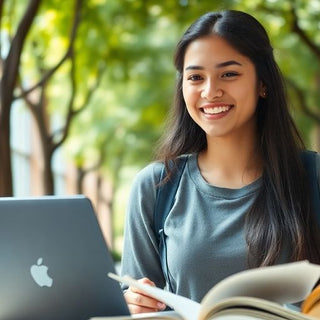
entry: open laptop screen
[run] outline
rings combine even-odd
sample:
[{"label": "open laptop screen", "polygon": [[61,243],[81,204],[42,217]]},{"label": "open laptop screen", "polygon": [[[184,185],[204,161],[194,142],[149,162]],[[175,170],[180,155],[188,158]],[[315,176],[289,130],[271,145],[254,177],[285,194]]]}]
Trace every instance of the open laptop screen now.
[{"label": "open laptop screen", "polygon": [[0,254],[1,258],[0,271],[0,319],[13,320],[61,319],[76,320],[87,319],[94,316],[105,316],[130,315],[119,284],[107,276],[107,272],[115,272],[113,261],[106,245],[90,201],[82,196],[64,197],[46,196],[37,198],[0,198]]}]

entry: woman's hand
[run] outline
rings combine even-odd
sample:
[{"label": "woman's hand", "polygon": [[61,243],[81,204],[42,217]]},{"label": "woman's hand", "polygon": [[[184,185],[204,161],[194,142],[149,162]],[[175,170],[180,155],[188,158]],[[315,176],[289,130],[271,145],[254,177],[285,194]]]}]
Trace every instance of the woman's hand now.
[{"label": "woman's hand", "polygon": [[[151,312],[156,312],[164,310],[166,307],[166,305],[153,298],[149,296],[141,290],[134,287],[129,287],[124,294],[125,299],[128,305],[131,314]],[[139,282],[153,286],[156,286],[152,281],[147,278],[143,278],[138,280]]]}]

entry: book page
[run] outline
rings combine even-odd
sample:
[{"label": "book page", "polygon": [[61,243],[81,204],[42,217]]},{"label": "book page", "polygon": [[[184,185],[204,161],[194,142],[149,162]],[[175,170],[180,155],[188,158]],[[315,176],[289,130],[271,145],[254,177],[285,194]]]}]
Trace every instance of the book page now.
[{"label": "book page", "polygon": [[315,319],[299,312],[284,307],[280,304],[257,298],[247,297],[233,297],[222,300],[216,305],[212,310],[210,314],[206,315],[206,319],[229,319],[233,319],[242,320],[251,319],[250,316],[257,317],[253,319],[270,319],[274,320],[278,319],[299,320],[315,320]]},{"label": "book page", "polygon": [[156,312],[144,313],[134,314],[130,316],[103,316],[93,317],[88,320],[140,320],[169,320],[183,320],[176,312],[172,311],[162,311],[160,312]]},{"label": "book page", "polygon": [[138,288],[142,290],[152,297],[164,303],[168,306],[175,310],[183,319],[188,320],[193,320],[198,319],[200,308],[200,304],[189,299],[172,293],[159,288],[155,287],[145,284],[143,284],[135,280],[130,277],[126,276],[121,277],[112,273],[108,273],[109,277],[121,283],[134,287]]},{"label": "book page", "polygon": [[201,305],[201,314],[207,314],[215,304],[223,299],[234,296],[242,296],[255,297],[272,301],[282,304],[287,303],[295,303],[304,300],[306,296],[310,293],[313,287],[320,276],[320,265],[311,264],[307,261],[301,261],[297,262],[258,268],[244,271],[233,275],[223,280],[210,290],[203,299]]}]

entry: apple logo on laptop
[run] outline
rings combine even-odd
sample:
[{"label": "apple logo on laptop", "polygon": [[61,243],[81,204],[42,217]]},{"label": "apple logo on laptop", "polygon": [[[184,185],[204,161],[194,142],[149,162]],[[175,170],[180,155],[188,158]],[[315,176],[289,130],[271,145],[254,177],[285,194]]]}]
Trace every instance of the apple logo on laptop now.
[{"label": "apple logo on laptop", "polygon": [[37,263],[36,265],[32,265],[30,269],[31,275],[35,282],[41,287],[48,286],[46,287],[51,287],[53,282],[53,280],[48,274],[48,267],[42,264],[43,260],[41,257],[39,259],[38,257]]}]

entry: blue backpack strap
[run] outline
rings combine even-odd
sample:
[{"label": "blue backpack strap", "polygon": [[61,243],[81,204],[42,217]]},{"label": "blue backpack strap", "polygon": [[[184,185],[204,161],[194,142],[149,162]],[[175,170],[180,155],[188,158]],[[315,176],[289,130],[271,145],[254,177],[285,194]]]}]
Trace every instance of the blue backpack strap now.
[{"label": "blue backpack strap", "polygon": [[164,224],[167,217],[174,203],[176,194],[181,178],[183,172],[187,161],[188,156],[181,156],[176,161],[176,167],[173,162],[169,163],[170,167],[174,170],[169,180],[165,182],[162,182],[166,175],[166,170],[163,166],[160,177],[159,185],[157,190],[155,206],[153,221],[154,225],[154,231],[157,238],[161,263],[163,272],[167,283],[171,292],[172,290],[172,286],[170,280],[168,267],[167,263],[166,236],[164,232]]},{"label": "blue backpack strap", "polygon": [[319,183],[317,178],[316,159],[317,153],[313,151],[303,151],[301,154],[301,158],[303,162],[305,170],[306,170],[309,181],[311,187],[313,208],[316,215],[316,218],[320,225],[320,196]]}]

